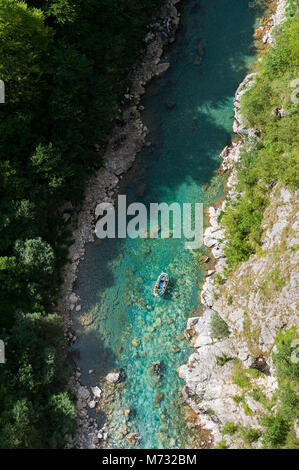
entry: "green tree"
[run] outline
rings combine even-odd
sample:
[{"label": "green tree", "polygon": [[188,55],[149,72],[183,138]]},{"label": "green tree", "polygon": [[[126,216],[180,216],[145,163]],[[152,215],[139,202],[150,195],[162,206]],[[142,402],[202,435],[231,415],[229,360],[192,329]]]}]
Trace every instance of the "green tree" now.
[{"label": "green tree", "polygon": [[37,96],[40,92],[42,86],[41,79],[42,79],[49,48],[53,35],[51,29],[45,26],[43,14],[40,10],[29,8],[25,2],[19,2],[12,0],[0,0],[0,77],[5,82],[6,88],[6,101],[11,104],[21,103],[26,103],[30,106],[37,102]]}]

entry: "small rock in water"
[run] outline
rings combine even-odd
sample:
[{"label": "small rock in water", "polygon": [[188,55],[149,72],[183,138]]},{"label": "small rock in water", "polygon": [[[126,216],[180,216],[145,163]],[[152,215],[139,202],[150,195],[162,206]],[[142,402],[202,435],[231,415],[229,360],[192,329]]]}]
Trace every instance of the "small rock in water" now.
[{"label": "small rock in water", "polygon": [[160,63],[157,67],[156,75],[160,75],[164,73],[169,69],[170,65],[169,63]]},{"label": "small rock in water", "polygon": [[94,407],[95,409],[96,402],[93,400],[91,400],[88,404],[89,408],[93,409]]},{"label": "small rock in water", "polygon": [[120,380],[121,375],[120,372],[110,372],[112,373],[108,373],[105,378],[107,382],[113,383],[115,384],[119,382]]},{"label": "small rock in water", "polygon": [[102,390],[97,386],[93,387],[91,389],[93,393],[93,394],[96,398],[100,398],[102,393]]}]

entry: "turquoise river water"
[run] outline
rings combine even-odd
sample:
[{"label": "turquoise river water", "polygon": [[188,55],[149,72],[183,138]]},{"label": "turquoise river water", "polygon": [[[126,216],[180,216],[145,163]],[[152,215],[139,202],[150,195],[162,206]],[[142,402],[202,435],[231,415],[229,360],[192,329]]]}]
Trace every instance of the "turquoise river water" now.
[{"label": "turquoise river water", "polygon": [[[104,417],[101,411],[97,414],[100,424],[109,418],[110,428],[108,446],[112,448],[128,448],[132,445],[120,431],[124,426],[141,437],[136,447],[152,449],[167,448],[181,448],[192,446],[190,426],[184,417],[180,390],[183,385],[176,372],[177,368],[186,361],[192,350],[183,334],[187,318],[199,310],[199,290],[204,275],[199,259],[203,252],[184,249],[184,239],[127,239],[96,240],[87,246],[87,253],[79,268],[78,292],[82,300],[82,312],[73,312],[73,324],[78,337],[74,347],[80,351],[80,357],[76,361],[82,370],[82,381],[86,385],[105,387],[104,375],[113,370],[122,370],[125,380],[117,386],[117,392]],[[247,0],[184,0],[181,5],[181,26],[175,43],[166,51],[165,58],[172,65],[164,75],[152,81],[142,103],[145,107],[143,118],[151,132],[149,136],[152,146],[139,154],[133,167],[124,179],[120,193],[127,195],[128,202],[137,201],[147,205],[151,202],[200,202],[210,206],[222,194],[224,179],[217,171],[221,163],[219,155],[222,148],[230,142],[233,117],[233,95],[245,75],[252,56],[252,30],[255,20],[253,11],[249,8]],[[165,297],[158,299],[153,296],[153,286],[161,270],[169,273],[171,290]],[[162,364],[159,378],[153,371],[151,363],[158,361]],[[121,410],[129,407],[132,411],[127,425]],[[95,375],[88,375],[88,369],[95,369]]]}]

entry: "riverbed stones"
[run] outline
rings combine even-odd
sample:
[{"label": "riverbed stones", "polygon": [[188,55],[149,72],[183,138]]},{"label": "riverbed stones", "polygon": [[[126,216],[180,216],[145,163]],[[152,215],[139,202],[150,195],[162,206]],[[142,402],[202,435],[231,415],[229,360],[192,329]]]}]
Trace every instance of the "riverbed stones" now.
[{"label": "riverbed stones", "polygon": [[95,398],[99,399],[100,397],[101,399],[102,391],[98,386],[94,386],[96,387],[91,387],[92,392]]}]

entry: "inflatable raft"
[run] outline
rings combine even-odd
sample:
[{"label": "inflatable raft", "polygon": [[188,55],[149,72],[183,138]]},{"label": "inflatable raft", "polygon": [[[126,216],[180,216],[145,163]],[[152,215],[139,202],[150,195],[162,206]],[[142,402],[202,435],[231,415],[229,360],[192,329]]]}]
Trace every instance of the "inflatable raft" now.
[{"label": "inflatable raft", "polygon": [[169,275],[163,272],[159,275],[159,276],[155,284],[154,289],[154,295],[157,297],[161,297],[165,292],[168,285],[169,279]]}]

